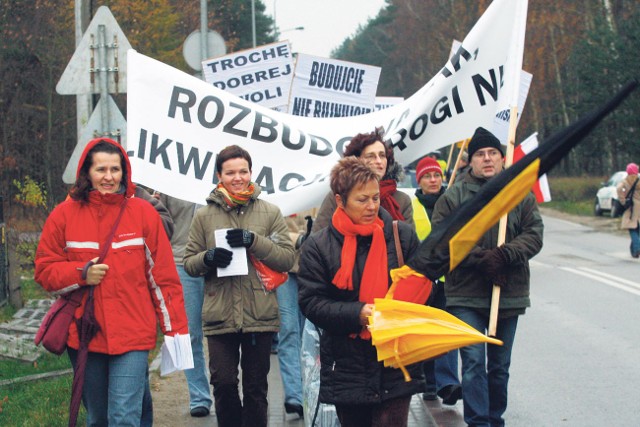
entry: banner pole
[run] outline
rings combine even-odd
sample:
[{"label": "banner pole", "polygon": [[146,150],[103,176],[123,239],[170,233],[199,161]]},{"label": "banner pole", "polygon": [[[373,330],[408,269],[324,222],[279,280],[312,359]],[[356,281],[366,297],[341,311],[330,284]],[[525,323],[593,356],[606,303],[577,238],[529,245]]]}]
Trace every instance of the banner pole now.
[{"label": "banner pole", "polygon": [[[448,156],[446,164],[450,171],[451,169],[451,161],[453,153],[454,147],[455,147],[455,143],[452,143],[450,147]],[[448,181],[446,177],[447,177],[447,171],[443,171],[443,177],[445,182],[447,182]]]},{"label": "banner pole", "polygon": [[470,138],[466,138],[468,139],[463,140],[461,145],[460,150],[457,156],[455,165],[454,166],[451,177],[449,181],[448,186],[450,186],[454,183],[457,173],[458,168],[462,155],[466,149],[469,142],[470,142]]},{"label": "banner pole", "polygon": [[[511,166],[513,162],[513,157],[515,146],[515,136],[517,124],[518,107],[515,105],[510,108],[510,116],[508,136],[507,149],[505,157],[505,169]],[[498,315],[501,289],[500,286],[493,284],[488,331],[488,336],[492,337],[496,337]],[[504,244],[506,240],[506,236],[508,213],[500,217],[499,226],[499,230],[497,246],[500,246]]]}]

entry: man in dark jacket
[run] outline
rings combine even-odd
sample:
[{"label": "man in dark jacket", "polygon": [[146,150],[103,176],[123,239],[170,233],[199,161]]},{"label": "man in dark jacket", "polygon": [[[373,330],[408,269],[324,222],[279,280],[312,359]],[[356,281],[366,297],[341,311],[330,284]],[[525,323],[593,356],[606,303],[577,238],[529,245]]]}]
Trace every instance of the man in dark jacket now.
[{"label": "man in dark jacket", "polygon": [[[461,348],[462,368],[462,381],[465,422],[471,426],[504,426],[503,414],[507,406],[507,388],[511,352],[519,316],[530,306],[529,285],[530,273],[528,261],[542,249],[543,225],[534,196],[530,193],[508,216],[506,243],[497,248],[498,224],[490,229],[477,243],[465,260],[446,276],[445,291],[448,311],[484,333],[488,326],[493,284],[501,286],[501,291],[497,338],[503,341],[503,346],[479,344]],[[434,226],[448,216],[463,203],[472,198],[485,183],[503,170],[504,153],[498,139],[484,128],[477,128],[469,145],[470,171],[455,182],[436,203],[432,219]]]}]

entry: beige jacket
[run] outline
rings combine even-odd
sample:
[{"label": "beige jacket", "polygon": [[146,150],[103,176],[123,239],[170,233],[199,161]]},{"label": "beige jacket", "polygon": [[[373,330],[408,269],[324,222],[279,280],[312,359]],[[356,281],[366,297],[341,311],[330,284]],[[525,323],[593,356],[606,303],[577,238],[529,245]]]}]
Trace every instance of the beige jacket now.
[{"label": "beige jacket", "polygon": [[317,214],[317,208],[314,208],[288,216],[284,219],[289,229],[289,235],[293,243],[296,250],[296,255],[294,264],[289,273],[298,273],[299,264],[299,260],[301,247],[299,245],[300,240],[307,232],[307,222],[305,217],[310,215],[312,219],[315,219]]},{"label": "beige jacket", "polygon": [[282,272],[287,272],[294,266],[295,250],[288,233],[288,228],[278,207],[258,198],[261,191],[257,185],[252,199],[247,205],[236,208],[228,208],[221,195],[214,190],[207,199],[207,205],[197,211],[191,225],[184,255],[184,269],[190,276],[205,276],[204,302],[202,311],[203,329],[205,336],[230,333],[275,332],[279,329],[278,307],[275,292],[265,292],[252,264],[248,263],[249,275],[217,277],[217,269],[208,267],[204,262],[204,256],[207,250],[216,247],[215,229],[240,228],[252,231],[256,237],[247,251],[272,269]]},{"label": "beige jacket", "polygon": [[[622,216],[621,223],[621,228],[626,229],[634,229],[638,227],[640,219],[640,182],[638,182],[633,192],[633,200],[634,204],[632,208],[625,210]],[[626,203],[627,193],[631,188],[636,180],[638,180],[638,175],[629,175],[617,185],[617,191],[619,202],[623,205]]]}]

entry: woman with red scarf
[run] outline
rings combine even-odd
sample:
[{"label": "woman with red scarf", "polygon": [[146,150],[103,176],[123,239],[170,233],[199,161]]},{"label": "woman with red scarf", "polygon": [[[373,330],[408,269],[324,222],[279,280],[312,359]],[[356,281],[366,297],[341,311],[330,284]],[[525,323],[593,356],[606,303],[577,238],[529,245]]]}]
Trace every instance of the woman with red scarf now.
[{"label": "woman with red scarf", "polygon": [[[386,210],[380,209],[381,193],[378,174],[362,159],[348,157],[339,161],[331,172],[331,189],[337,207],[328,226],[308,238],[302,250],[298,275],[300,286],[299,301],[303,314],[323,331],[320,340],[320,357],[321,361],[319,402],[334,404],[342,427],[357,426],[406,426],[411,396],[425,390],[421,364],[408,367],[412,380],[406,383],[400,370],[385,367],[379,362],[366,325],[368,316],[372,313],[374,298],[384,298],[391,283],[388,270],[399,267],[393,232],[393,218]],[[406,259],[417,247],[419,242],[412,226],[398,222],[399,234],[403,255]]]},{"label": "woman with red scarf", "polygon": [[[382,128],[377,128],[372,133],[361,133],[352,138],[344,152],[344,157],[354,156],[363,160],[374,172],[379,177],[380,197],[380,204],[391,216],[395,220],[402,221],[414,226],[412,201],[409,195],[397,190],[397,183],[402,179],[403,169],[401,165],[395,162],[392,148],[385,144]],[[333,194],[329,192],[320,206],[317,217],[314,222],[312,231],[315,232],[329,225],[337,205]]]},{"label": "woman with red scarf", "polygon": [[[221,150],[216,159],[216,170],[219,183],[206,200],[208,204],[197,211],[191,225],[184,256],[184,269],[191,276],[205,276],[204,302],[202,311],[203,331],[207,339],[209,354],[209,366],[218,427],[266,427],[268,422],[267,377],[270,367],[270,353],[272,338],[279,328],[279,318],[276,292],[266,292],[252,263],[248,261],[248,274],[230,275],[227,269],[235,254],[224,246],[245,251],[272,269],[281,272],[289,271],[294,264],[295,251],[284,219],[278,207],[259,198],[261,191],[260,186],[251,181],[252,161],[248,151],[233,144]],[[242,370],[242,399],[239,390],[239,366]],[[227,230],[216,235],[216,230]]]}]

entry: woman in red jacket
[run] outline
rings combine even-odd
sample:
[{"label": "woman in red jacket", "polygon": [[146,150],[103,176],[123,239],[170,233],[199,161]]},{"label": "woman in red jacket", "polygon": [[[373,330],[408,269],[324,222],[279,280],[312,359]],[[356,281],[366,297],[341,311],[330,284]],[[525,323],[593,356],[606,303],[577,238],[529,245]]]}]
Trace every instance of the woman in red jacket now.
[{"label": "woman in red jacket", "polygon": [[[94,294],[95,317],[100,329],[88,346],[89,352],[84,382],[83,401],[87,410],[87,425],[140,425],[149,351],[155,347],[157,321],[165,335],[188,334],[182,290],[173,259],[171,247],[158,214],[148,202],[134,197],[135,185],[131,181],[131,168],[125,150],[113,140],[101,138],[90,141],[80,159],[75,183],[70,193],[70,198],[56,207],[45,223],[36,255],[35,280],[48,291],[58,295],[93,286]],[[71,322],[67,344],[69,356],[75,368],[79,341],[76,323]],[[98,264],[94,264],[111,231],[125,200],[124,211],[104,260]],[[76,309],[75,318],[80,319],[84,311],[86,300],[86,291],[82,304]]]}]

